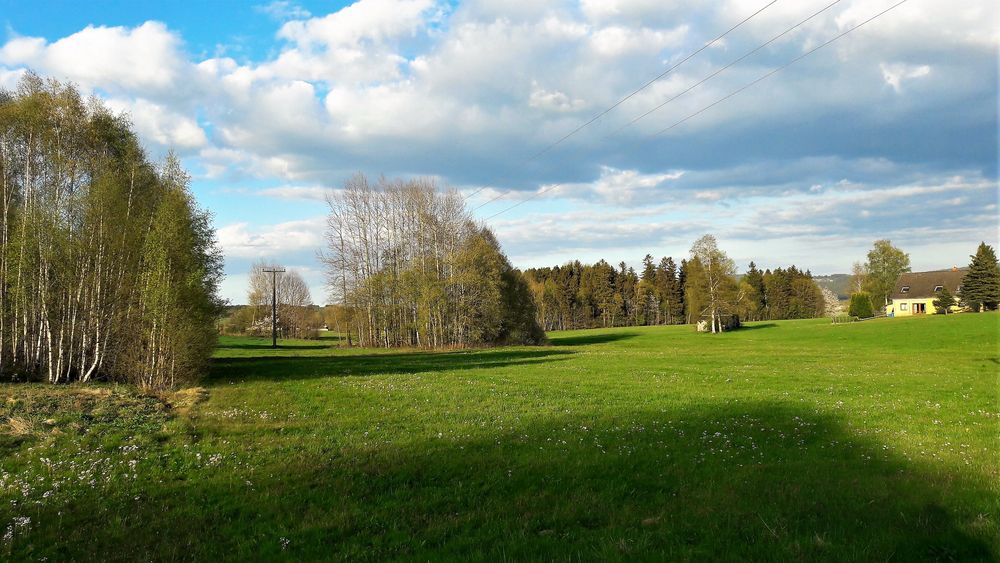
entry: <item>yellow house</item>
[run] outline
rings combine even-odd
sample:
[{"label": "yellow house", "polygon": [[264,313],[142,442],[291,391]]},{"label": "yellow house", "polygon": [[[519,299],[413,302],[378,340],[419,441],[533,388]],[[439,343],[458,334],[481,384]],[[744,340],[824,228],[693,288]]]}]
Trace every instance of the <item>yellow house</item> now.
[{"label": "yellow house", "polygon": [[[968,269],[953,267],[952,269],[923,272],[905,273],[901,275],[891,296],[890,302],[885,308],[886,315],[892,317],[938,313],[933,303],[942,289],[946,288],[957,300],[961,287],[962,280]],[[951,308],[952,312],[961,311],[960,307],[956,306]]]}]

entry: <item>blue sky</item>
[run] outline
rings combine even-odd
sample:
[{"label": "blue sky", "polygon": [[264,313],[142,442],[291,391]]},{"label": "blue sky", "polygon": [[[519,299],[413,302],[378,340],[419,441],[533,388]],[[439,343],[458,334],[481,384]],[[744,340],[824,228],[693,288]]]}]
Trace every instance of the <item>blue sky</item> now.
[{"label": "blue sky", "polygon": [[225,297],[244,301],[247,269],[259,257],[302,271],[319,303],[325,302],[322,269],[315,256],[322,246],[325,190],[337,189],[349,175],[435,178],[440,186],[466,192],[474,215],[492,226],[515,266],[556,265],[572,259],[639,262],[645,254],[684,256],[694,238],[710,231],[743,268],[751,259],[768,268],[794,263],[817,273],[847,272],[877,238],[889,238],[909,253],[916,270],[963,264],[980,240],[997,245],[998,73],[1000,10],[995,1],[968,1],[956,6],[929,0],[910,0],[871,23],[661,135],[651,136],[881,11],[896,1],[841,0],[800,27],[626,129],[620,127],[832,2],[780,0],[598,121],[536,159],[535,154],[764,5],[767,0],[678,3],[657,0],[505,1],[363,0],[359,2],[35,2],[0,1],[0,87],[13,88],[25,69],[66,80],[101,96],[117,111],[128,112],[153,157],[175,148],[193,175],[193,190],[201,205],[212,211],[226,259]]}]

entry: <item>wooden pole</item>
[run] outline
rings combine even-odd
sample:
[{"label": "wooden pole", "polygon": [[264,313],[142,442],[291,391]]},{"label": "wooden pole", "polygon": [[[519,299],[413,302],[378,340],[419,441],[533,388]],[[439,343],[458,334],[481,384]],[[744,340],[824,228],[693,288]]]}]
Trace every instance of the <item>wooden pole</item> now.
[{"label": "wooden pole", "polygon": [[272,348],[277,348],[276,314],[277,310],[276,281],[276,277],[277,273],[284,273],[286,270],[282,268],[263,269],[263,271],[267,273],[272,273]]}]

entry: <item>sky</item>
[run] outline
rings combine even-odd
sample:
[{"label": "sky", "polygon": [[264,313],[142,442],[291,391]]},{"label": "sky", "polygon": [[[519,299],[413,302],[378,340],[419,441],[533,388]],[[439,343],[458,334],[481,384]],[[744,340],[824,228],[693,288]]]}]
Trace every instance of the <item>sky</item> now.
[{"label": "sky", "polygon": [[[356,173],[393,178],[432,178],[440,188],[462,191],[474,216],[494,230],[513,264],[521,268],[558,265],[571,260],[640,263],[644,255],[685,257],[694,239],[711,232],[742,270],[752,260],[762,267],[796,265],[817,274],[846,273],[877,239],[888,238],[909,253],[915,271],[964,265],[979,242],[998,243],[998,68],[1000,61],[1000,2],[909,0],[823,47],[825,43],[892,6],[899,0],[734,0],[678,2],[659,0],[539,0],[296,2],[15,1],[0,0],[0,88],[13,89],[26,70],[71,82],[129,116],[153,159],[173,149],[192,175],[192,190],[200,205],[211,212],[226,262],[223,297],[245,303],[249,265],[262,258],[301,272],[318,304],[327,301],[321,262],[327,193]],[[561,139],[671,68],[665,75],[576,133]],[[721,40],[711,41],[753,15]]]}]

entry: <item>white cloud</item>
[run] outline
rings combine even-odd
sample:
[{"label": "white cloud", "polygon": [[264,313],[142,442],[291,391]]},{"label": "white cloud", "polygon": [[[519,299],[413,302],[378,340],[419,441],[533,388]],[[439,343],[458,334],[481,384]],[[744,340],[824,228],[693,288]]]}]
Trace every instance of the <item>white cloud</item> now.
[{"label": "white cloud", "polygon": [[881,63],[880,66],[885,83],[892,87],[898,94],[901,90],[901,85],[904,80],[925,77],[931,74],[931,67],[928,65],[910,65],[902,63]]},{"label": "white cloud", "polygon": [[175,112],[165,106],[142,99],[131,101],[112,98],[107,100],[107,104],[112,110],[128,113],[138,133],[146,139],[164,147],[172,147],[180,149],[195,149],[203,147],[208,143],[207,135],[194,119]]},{"label": "white cloud", "polygon": [[667,47],[677,47],[681,45],[688,32],[688,26],[683,26],[670,30],[663,31],[646,28],[637,29],[620,26],[610,26],[598,30],[592,34],[591,44],[594,51],[601,56],[611,57],[634,53],[657,53]]},{"label": "white cloud", "polygon": [[549,109],[557,111],[572,111],[580,108],[586,104],[582,99],[573,99],[563,92],[557,91],[550,91],[536,87],[531,93],[529,97],[529,106],[533,108],[542,109]]},{"label": "white cloud", "polygon": [[296,3],[286,0],[276,0],[268,4],[256,6],[255,10],[265,14],[274,19],[279,21],[283,21],[293,19],[304,19],[311,16],[310,12]]},{"label": "white cloud", "polygon": [[106,90],[147,90],[164,91],[175,87],[188,63],[180,50],[181,40],[161,23],[150,21],[134,28],[89,26],[78,32],[49,44],[43,38],[19,37],[10,41],[0,49],[0,63],[9,66],[22,66],[29,67],[43,74],[73,81],[87,88],[99,87]]},{"label": "white cloud", "polygon": [[434,6],[433,0],[360,0],[354,4],[326,16],[286,23],[277,35],[305,48],[321,46],[322,47],[357,46],[362,40],[383,41],[403,35],[414,35],[425,23],[425,16]]},{"label": "white cloud", "polygon": [[305,186],[285,185],[259,190],[255,193],[262,196],[280,199],[295,200],[318,201],[326,201],[326,197],[332,190],[321,186]]},{"label": "white cloud", "polygon": [[286,222],[268,226],[256,227],[244,222],[227,225],[217,229],[219,243],[227,257],[252,258],[284,255],[302,250],[319,249],[321,244],[325,222],[325,216],[312,219]]},{"label": "white cloud", "polygon": [[[185,51],[181,36],[161,23],[148,22],[134,28],[90,26],[63,38],[14,37],[0,44],[0,87],[11,88],[26,68],[80,84],[82,92],[104,94],[116,109],[128,111],[146,144],[181,148],[200,180],[229,185],[276,186],[248,193],[316,205],[322,190],[359,170],[371,175],[440,175],[442,184],[517,186],[502,202],[507,206],[545,186],[560,185],[511,214],[587,205],[590,213],[654,208],[668,201],[679,213],[652,225],[686,224],[684,214],[733,213],[727,221],[763,221],[773,233],[810,233],[816,218],[837,222],[854,210],[871,212],[869,224],[897,228],[889,203],[901,198],[935,202],[958,216],[986,208],[979,188],[933,191],[948,182],[924,180],[958,172],[977,172],[995,187],[995,150],[986,159],[979,154],[995,146],[996,54],[1000,41],[1000,4],[983,0],[961,3],[910,2],[814,55],[652,141],[645,136],[698,110],[891,4],[846,0],[807,25],[616,136],[607,136],[625,122],[685,89],[818,8],[787,1],[776,4],[726,38],[725,47],[705,51],[543,157],[528,162],[528,158],[761,6],[756,0],[676,4],[653,0],[583,0],[579,6],[552,2],[475,0],[454,6],[433,0],[362,0],[333,13],[310,16],[296,3],[281,0],[259,9],[284,22],[261,60],[196,57]],[[304,252],[321,234],[295,222],[264,227],[232,216],[220,231],[228,255],[253,256],[290,246]],[[643,228],[622,226],[612,237],[618,245],[640,244]],[[577,230],[548,230],[549,252],[558,253]],[[501,192],[492,187],[475,196],[478,203]],[[485,218],[503,207],[494,204],[476,213]],[[882,192],[891,177],[895,192]]]},{"label": "white cloud", "polygon": [[625,206],[651,202],[664,197],[661,190],[669,189],[670,183],[685,176],[685,171],[673,171],[657,174],[644,174],[636,170],[622,170],[607,166],[601,166],[599,177],[592,182],[586,183],[569,183],[558,185],[541,186],[538,191],[544,191],[548,198],[563,198],[587,200],[595,199],[606,203]]}]

